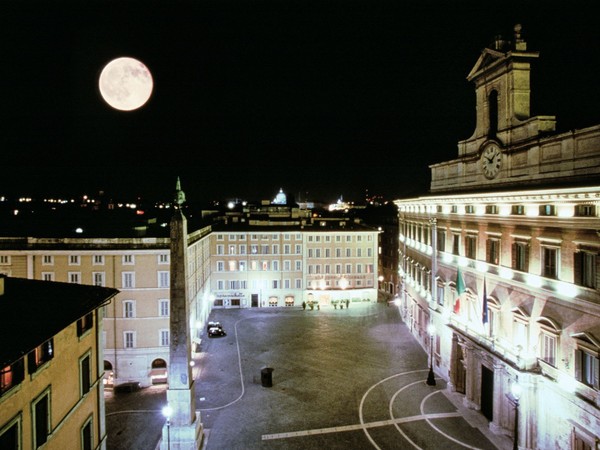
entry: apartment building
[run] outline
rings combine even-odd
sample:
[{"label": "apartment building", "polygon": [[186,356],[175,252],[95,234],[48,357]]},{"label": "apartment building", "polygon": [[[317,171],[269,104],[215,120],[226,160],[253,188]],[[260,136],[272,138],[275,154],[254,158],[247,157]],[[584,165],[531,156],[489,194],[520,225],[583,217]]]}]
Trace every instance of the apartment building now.
[{"label": "apartment building", "polygon": [[378,232],[367,226],[345,219],[317,219],[299,224],[280,225],[277,221],[272,224],[253,225],[237,222],[215,226],[211,235],[212,271],[211,291],[214,298],[213,308],[244,307],[289,307],[307,305],[331,306],[332,301],[377,302],[377,260]]},{"label": "apartment building", "polygon": [[149,385],[153,380],[166,382],[166,370],[169,352],[169,310],[170,254],[168,238],[47,238],[23,237],[23,238],[2,238],[0,254],[0,272],[15,277],[117,288],[119,292],[110,304],[103,307],[104,321],[102,340],[104,347],[104,368],[106,372],[105,383],[111,385],[129,381],[139,381]]},{"label": "apartment building", "polygon": [[0,449],[30,449],[43,447],[49,449],[79,449],[86,450],[106,448],[103,383],[102,306],[110,303],[117,293],[116,289],[14,278],[1,275],[0,280],[0,395]]},{"label": "apartment building", "polygon": [[[188,263],[189,324],[194,352],[199,352],[206,322],[212,308],[299,307],[304,303],[317,308],[339,302],[376,302],[377,296],[378,231],[352,220],[342,218],[313,220],[307,212],[282,205],[264,205],[250,210],[246,216],[222,220],[221,216],[205,225],[196,225],[187,237]],[[102,308],[105,317],[103,331],[105,383],[110,386],[128,382],[139,382],[143,385],[166,382],[169,357],[170,332],[169,328],[171,264],[170,239],[165,232],[156,232],[157,237],[127,237],[125,232],[114,238],[115,231],[107,227],[102,237],[79,237],[66,232],[61,238],[59,229],[53,237],[3,237],[0,241],[0,272],[10,276],[117,288],[119,292],[110,304]],[[44,235],[44,227],[33,234]]]},{"label": "apartment building", "polygon": [[499,38],[483,52],[467,78],[475,84],[477,121],[474,135],[458,144],[458,158],[432,165],[431,195],[395,201],[399,212],[402,291],[398,302],[403,317],[425,348],[432,349],[433,366],[438,376],[447,380],[450,389],[463,395],[464,405],[481,412],[493,431],[511,436],[519,449],[596,449],[600,440],[600,312],[599,275],[600,126],[557,133],[554,116],[530,116],[530,64],[539,54],[528,50],[517,25],[512,43]]}]

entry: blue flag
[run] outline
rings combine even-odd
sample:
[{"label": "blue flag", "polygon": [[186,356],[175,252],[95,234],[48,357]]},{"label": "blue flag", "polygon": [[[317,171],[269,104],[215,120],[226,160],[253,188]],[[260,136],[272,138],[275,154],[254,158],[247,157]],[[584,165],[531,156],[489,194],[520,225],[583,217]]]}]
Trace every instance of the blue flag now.
[{"label": "blue flag", "polygon": [[485,276],[484,274],[483,287],[483,296],[482,317],[482,322],[484,325],[489,322],[488,321],[488,311],[487,296],[486,281]]}]

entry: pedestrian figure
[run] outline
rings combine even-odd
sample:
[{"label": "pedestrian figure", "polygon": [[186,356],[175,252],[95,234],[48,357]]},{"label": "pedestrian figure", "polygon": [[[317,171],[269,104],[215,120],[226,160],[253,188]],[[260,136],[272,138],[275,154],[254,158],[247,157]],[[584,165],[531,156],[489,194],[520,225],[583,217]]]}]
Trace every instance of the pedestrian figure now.
[{"label": "pedestrian figure", "polygon": [[306,304],[303,300],[302,305],[303,310],[307,309],[306,308]]},{"label": "pedestrian figure", "polygon": [[320,304],[317,304],[317,309],[320,310]]},{"label": "pedestrian figure", "polygon": [[350,300],[346,299],[346,307],[349,308],[349,301]]}]

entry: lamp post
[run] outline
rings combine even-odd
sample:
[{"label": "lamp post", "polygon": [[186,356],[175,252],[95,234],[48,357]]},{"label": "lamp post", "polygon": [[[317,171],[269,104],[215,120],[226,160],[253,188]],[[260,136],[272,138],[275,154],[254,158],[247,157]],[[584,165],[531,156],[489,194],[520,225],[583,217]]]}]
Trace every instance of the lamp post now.
[{"label": "lamp post", "polygon": [[433,369],[433,338],[435,331],[435,327],[431,322],[427,328],[430,338],[430,360],[429,371],[427,379],[426,384],[430,386],[435,386],[436,384],[435,377]]},{"label": "lamp post", "polygon": [[167,405],[163,407],[162,412],[163,416],[167,419],[167,449],[170,450],[170,418],[173,412],[172,408],[168,405]]},{"label": "lamp post", "polygon": [[517,379],[511,386],[511,391],[514,399],[515,405],[515,414],[514,433],[513,450],[518,450],[518,436],[519,428],[518,430],[519,414],[519,400],[522,393],[522,388]]}]

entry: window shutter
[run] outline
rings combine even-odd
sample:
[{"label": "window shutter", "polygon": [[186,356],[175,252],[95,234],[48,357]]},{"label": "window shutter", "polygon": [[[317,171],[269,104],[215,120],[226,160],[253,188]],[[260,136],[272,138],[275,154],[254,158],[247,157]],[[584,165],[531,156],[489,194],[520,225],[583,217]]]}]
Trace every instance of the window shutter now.
[{"label": "window shutter", "polygon": [[583,285],[582,268],[583,260],[583,252],[576,252],[574,255],[574,280],[575,284],[579,285]]},{"label": "window shutter", "polygon": [[518,247],[517,243],[513,243],[512,246],[512,254],[511,252],[512,260],[511,266],[513,269],[517,269],[517,255]]},{"label": "window shutter", "polygon": [[593,378],[593,386],[596,390],[600,389],[600,358],[594,358],[595,360]]},{"label": "window shutter", "polygon": [[493,263],[493,261],[491,261],[491,241],[492,240],[488,239],[486,241],[486,261],[489,263]]},{"label": "window shutter", "polygon": [[35,350],[34,350],[29,353],[27,357],[28,359],[28,373],[31,374],[35,373],[37,371],[37,367],[35,355]]},{"label": "window shutter", "polygon": [[575,358],[574,362],[575,368],[575,379],[578,381],[582,382],[582,375],[581,370],[583,354],[582,350],[575,350]]},{"label": "window shutter", "polygon": [[528,272],[529,262],[529,254],[530,244],[526,244],[522,247],[524,247],[524,271],[527,272]]}]

